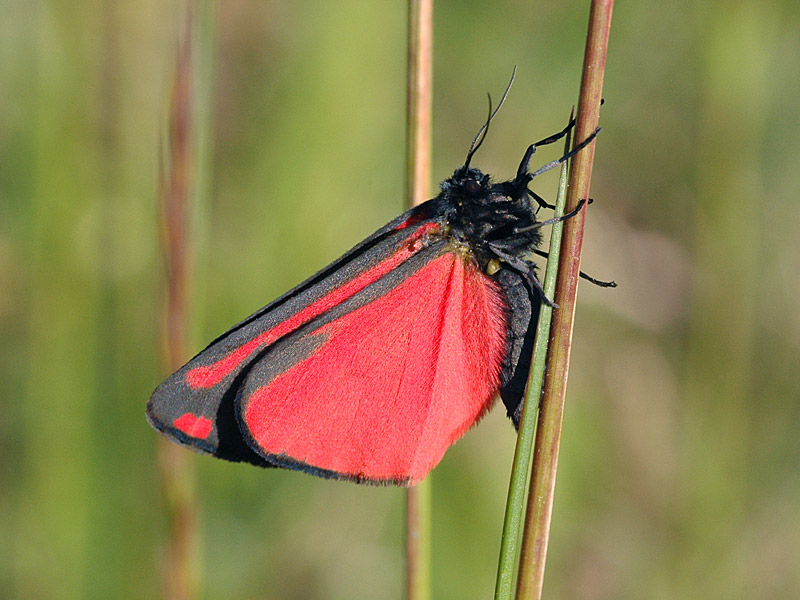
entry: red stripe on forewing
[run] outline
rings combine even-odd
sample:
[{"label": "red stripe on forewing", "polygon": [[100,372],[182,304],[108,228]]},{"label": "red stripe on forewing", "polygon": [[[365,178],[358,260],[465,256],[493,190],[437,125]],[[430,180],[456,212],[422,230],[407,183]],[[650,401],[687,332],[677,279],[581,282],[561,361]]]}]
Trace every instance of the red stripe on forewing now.
[{"label": "red stripe on forewing", "polygon": [[310,356],[244,398],[244,422],[263,453],[278,455],[351,477],[378,480],[420,480],[439,461],[447,448],[488,409],[498,389],[501,365],[506,349],[505,303],[494,282],[473,266],[450,252],[431,261],[388,293],[311,333],[325,340]]},{"label": "red stripe on forewing", "polygon": [[192,414],[187,412],[174,421],[174,426],[184,433],[194,438],[205,439],[211,433],[213,426],[213,422],[209,419],[205,417]]},{"label": "red stripe on forewing", "polygon": [[186,381],[191,388],[211,388],[219,383],[236,369],[256,350],[274,342],[281,337],[293,331],[300,326],[347,299],[393,270],[421,249],[422,247],[414,242],[439,225],[433,222],[418,229],[397,252],[355,278],[331,292],[276,326],[235,349],[226,356],[213,364],[194,368],[186,372]]}]

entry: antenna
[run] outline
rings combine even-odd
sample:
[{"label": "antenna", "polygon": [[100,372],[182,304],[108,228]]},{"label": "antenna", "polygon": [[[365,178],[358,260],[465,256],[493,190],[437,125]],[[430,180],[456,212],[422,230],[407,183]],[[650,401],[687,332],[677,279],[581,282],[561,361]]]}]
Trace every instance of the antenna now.
[{"label": "antenna", "polygon": [[486,138],[491,120],[494,118],[506,99],[514,81],[517,69],[515,65],[509,82],[502,97],[496,108],[492,112],[492,105],[491,96],[488,94],[489,102],[489,113],[486,121],[474,138],[471,144],[465,161],[464,168],[468,168],[472,158]]}]

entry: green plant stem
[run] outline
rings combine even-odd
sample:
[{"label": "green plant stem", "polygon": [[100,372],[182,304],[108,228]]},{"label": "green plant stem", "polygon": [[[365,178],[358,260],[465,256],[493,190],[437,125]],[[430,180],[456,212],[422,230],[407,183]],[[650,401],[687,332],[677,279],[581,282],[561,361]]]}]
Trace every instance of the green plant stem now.
[{"label": "green plant stem", "polygon": [[[555,312],[550,331],[550,346],[536,433],[533,464],[518,578],[517,599],[541,599],[554,493],[565,398],[582,246],[586,210],[565,223],[561,245],[555,301],[560,308]],[[574,141],[579,144],[597,128],[613,4],[613,0],[592,0]],[[589,198],[590,183],[595,142],[573,157],[566,211],[574,209],[580,200]]]},{"label": "green plant stem", "polygon": [[[535,430],[538,401],[541,394],[545,367],[545,361],[549,340],[548,336],[553,309],[543,303],[540,310],[531,368],[518,434],[509,487],[495,594],[496,600],[507,600],[511,598],[514,572],[517,559],[523,510]],[[549,254],[543,283],[543,287],[546,297],[552,299],[556,284],[559,252],[563,223],[556,223],[552,228]],[[566,202],[567,180],[567,162],[561,165],[559,187],[553,216],[563,216]],[[568,134],[565,145],[565,154],[569,149],[570,137]]]},{"label": "green plant stem", "polygon": [[[433,0],[409,0],[408,9],[407,143],[407,172],[406,181],[407,203],[409,207],[420,204],[426,200],[429,192],[430,176],[432,125],[432,28]],[[407,490],[406,503],[406,599],[411,600],[428,600],[431,595],[430,555],[431,551],[431,494],[430,475],[425,480]]]}]

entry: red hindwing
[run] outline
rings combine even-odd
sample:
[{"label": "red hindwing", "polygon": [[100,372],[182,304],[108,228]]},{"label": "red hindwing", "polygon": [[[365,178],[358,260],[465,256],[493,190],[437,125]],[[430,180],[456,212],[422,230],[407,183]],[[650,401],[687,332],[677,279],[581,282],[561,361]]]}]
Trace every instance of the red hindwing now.
[{"label": "red hindwing", "polygon": [[[488,409],[497,392],[506,342],[505,305],[495,283],[455,252],[445,252],[430,260],[390,290],[325,323],[305,328],[266,353],[248,376],[242,390],[240,412],[254,447],[271,462],[351,479],[405,483],[420,480],[438,463],[447,448]],[[275,364],[288,366],[276,375]]]}]

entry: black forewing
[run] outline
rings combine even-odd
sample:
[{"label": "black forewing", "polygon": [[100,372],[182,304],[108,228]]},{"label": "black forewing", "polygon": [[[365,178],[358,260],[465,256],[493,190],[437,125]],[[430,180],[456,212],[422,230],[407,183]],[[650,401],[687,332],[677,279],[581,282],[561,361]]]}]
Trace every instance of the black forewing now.
[{"label": "black forewing", "polygon": [[508,349],[501,373],[501,381],[500,396],[516,428],[519,424],[525,391],[528,379],[541,301],[539,294],[530,279],[536,276],[532,269],[525,275],[521,275],[518,271],[503,267],[494,275],[505,294],[508,308],[507,320],[508,332]]},{"label": "black forewing", "polygon": [[[147,417],[152,426],[177,442],[227,460],[248,462],[262,466],[269,466],[263,458],[252,451],[244,441],[235,416],[234,404],[237,393],[252,365],[265,350],[263,344],[256,347],[216,384],[208,387],[192,387],[187,382],[187,373],[197,368],[212,365],[294,316],[393,255],[413,236],[440,217],[438,203],[429,201],[402,214],[371,235],[338,259],[299,285],[245,319],[217,338],[185,365],[165,381],[153,392],[147,407]],[[210,431],[202,436],[189,434],[175,425],[176,420],[187,415],[210,424]]]}]

